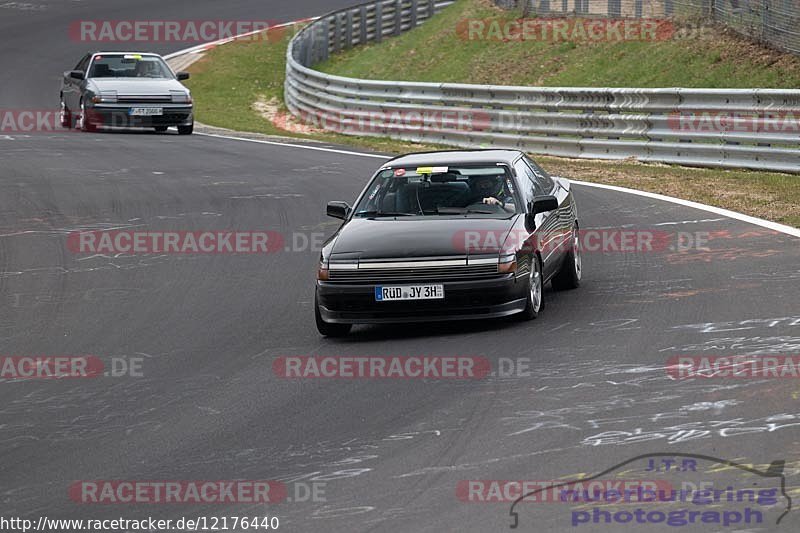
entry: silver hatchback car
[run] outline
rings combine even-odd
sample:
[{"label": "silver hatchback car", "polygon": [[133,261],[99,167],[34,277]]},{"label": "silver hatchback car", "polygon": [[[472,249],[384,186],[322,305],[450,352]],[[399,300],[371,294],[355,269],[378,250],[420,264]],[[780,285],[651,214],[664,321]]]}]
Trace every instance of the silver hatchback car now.
[{"label": "silver hatchback car", "polygon": [[166,131],[171,126],[177,126],[179,135],[193,133],[193,104],[190,92],[180,81],[190,78],[187,72],[174,73],[161,56],[152,53],[124,52],[96,52],[86,54],[72,70],[64,72],[60,94],[60,120],[63,127],[73,127],[85,131],[93,131],[99,126],[123,128],[142,127],[151,127],[160,132]]}]

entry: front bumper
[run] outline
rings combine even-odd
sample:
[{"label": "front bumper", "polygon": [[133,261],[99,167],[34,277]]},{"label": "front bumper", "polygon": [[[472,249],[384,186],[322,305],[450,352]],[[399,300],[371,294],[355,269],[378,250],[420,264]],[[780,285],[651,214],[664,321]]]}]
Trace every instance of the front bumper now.
[{"label": "front bumper", "polygon": [[[187,126],[193,124],[193,106],[189,104],[99,104],[86,109],[87,119],[91,124],[99,126],[125,128],[138,127],[173,126]],[[136,107],[161,107],[164,114],[151,116],[130,116],[130,109]]]},{"label": "front bumper", "polygon": [[[320,315],[324,321],[332,323],[382,323],[489,318],[506,316],[525,310],[527,290],[527,276],[516,277],[513,273],[487,279],[445,282],[432,280],[410,282],[379,282],[372,284],[347,284],[318,281],[316,288]],[[443,284],[445,298],[437,300],[415,300],[376,302],[374,290],[376,285],[409,285],[414,284]]]}]

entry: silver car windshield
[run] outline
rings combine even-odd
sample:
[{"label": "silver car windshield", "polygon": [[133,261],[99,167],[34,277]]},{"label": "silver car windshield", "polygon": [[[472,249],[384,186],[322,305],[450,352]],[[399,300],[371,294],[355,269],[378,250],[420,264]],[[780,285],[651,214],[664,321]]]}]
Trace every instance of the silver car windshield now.
[{"label": "silver car windshield", "polygon": [[160,57],[134,54],[111,54],[107,55],[95,56],[88,77],[93,78],[166,78],[170,79],[174,77],[170,69]]}]

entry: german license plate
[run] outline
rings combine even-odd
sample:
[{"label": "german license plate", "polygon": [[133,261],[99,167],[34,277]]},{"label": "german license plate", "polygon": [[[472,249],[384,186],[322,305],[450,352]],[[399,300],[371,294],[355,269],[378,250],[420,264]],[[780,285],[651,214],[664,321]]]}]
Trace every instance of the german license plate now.
[{"label": "german license plate", "polygon": [[134,107],[130,109],[129,115],[134,116],[158,116],[163,115],[163,108],[159,107]]},{"label": "german license plate", "polygon": [[423,300],[436,299],[444,299],[444,289],[443,285],[410,285],[406,286],[375,286],[375,301],[381,301]]}]

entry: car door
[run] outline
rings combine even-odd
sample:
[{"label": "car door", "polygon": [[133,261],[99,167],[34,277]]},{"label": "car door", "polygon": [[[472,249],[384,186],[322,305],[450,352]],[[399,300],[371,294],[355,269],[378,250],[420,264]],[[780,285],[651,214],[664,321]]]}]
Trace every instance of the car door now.
[{"label": "car door", "polygon": [[[533,239],[542,256],[543,267],[542,271],[544,279],[548,279],[560,265],[559,259],[560,255],[559,244],[562,239],[560,232],[558,210],[535,215],[535,228],[528,228],[529,231],[533,231]],[[525,207],[525,211],[529,214],[531,205],[535,197],[550,193],[542,189],[541,184],[537,182],[532,168],[526,164],[522,157],[513,164]]]},{"label": "car door", "polygon": [[539,190],[543,191],[542,194],[555,196],[558,201],[559,209],[553,214],[556,220],[553,222],[557,239],[557,255],[553,258],[559,258],[558,265],[559,266],[563,257],[568,253],[574,222],[574,209],[572,203],[572,196],[570,192],[562,186],[558,181],[553,179],[547,172],[526,156],[523,158],[525,162],[530,168],[533,173],[533,180],[538,184]]},{"label": "car door", "polygon": [[[69,76],[70,71],[66,71],[64,74],[63,88],[62,90],[66,106],[72,111],[76,111],[79,107],[80,96],[83,82],[84,84],[86,80],[75,80]],[[74,69],[82,71],[88,75],[87,69],[92,55],[87,53],[83,56]]]}]

